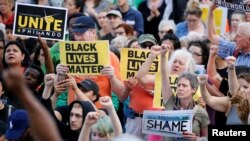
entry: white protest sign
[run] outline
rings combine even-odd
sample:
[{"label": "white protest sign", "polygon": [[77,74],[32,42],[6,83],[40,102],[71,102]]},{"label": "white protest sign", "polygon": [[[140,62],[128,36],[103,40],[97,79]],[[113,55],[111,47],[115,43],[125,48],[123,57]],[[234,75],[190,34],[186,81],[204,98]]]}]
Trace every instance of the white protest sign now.
[{"label": "white protest sign", "polygon": [[193,114],[193,110],[175,110],[171,111],[144,111],[143,116],[143,125],[142,132],[148,134],[152,134],[165,136],[172,137],[182,137],[184,132],[189,131],[187,132],[192,132]]}]

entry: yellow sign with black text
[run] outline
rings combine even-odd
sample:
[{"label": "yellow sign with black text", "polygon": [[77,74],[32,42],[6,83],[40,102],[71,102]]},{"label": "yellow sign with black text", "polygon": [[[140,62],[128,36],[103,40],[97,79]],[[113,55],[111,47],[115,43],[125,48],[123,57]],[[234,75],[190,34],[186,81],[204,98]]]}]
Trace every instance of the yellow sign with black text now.
[{"label": "yellow sign with black text", "polygon": [[109,58],[110,60],[109,53],[109,42],[107,41],[95,41],[91,42],[83,41],[61,41],[60,43],[59,41],[60,51],[60,55],[61,63],[67,65],[71,74],[74,75],[100,75],[100,71],[105,67],[103,66],[109,65]]},{"label": "yellow sign with black text", "polygon": [[[136,72],[137,72],[148,57],[150,53],[150,50],[140,49],[122,48],[120,50],[121,56],[120,63],[121,61],[120,66],[121,78],[122,80],[126,80],[131,77],[134,77]],[[153,62],[150,68],[149,74],[154,74],[159,71],[160,67],[160,57],[156,57],[156,58]]]}]

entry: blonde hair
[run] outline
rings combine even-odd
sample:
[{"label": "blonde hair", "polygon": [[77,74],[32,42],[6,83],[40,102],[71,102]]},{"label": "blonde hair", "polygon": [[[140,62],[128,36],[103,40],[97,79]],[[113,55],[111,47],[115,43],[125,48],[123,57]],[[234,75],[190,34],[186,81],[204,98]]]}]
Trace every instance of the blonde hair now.
[{"label": "blonde hair", "polygon": [[187,7],[185,11],[185,16],[190,15],[196,15],[197,17],[201,17],[202,13],[202,12],[199,6],[199,0],[189,0],[188,4],[187,2]]}]

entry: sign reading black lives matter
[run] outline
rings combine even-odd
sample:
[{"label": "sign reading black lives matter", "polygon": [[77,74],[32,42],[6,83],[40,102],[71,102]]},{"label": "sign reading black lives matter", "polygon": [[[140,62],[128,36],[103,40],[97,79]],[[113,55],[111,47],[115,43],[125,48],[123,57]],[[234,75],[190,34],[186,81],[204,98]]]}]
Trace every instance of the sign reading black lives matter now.
[{"label": "sign reading black lives matter", "polygon": [[32,37],[38,38],[39,33],[42,38],[46,39],[57,40],[64,40],[64,36],[66,29],[67,9],[63,8],[50,7],[27,4],[16,3],[16,8],[15,13],[14,24],[13,35]]},{"label": "sign reading black lives matter", "polygon": [[[121,63],[120,64],[121,79],[124,80],[128,80],[128,78],[133,77],[134,77],[136,72],[140,69],[142,65],[148,57],[150,53],[150,50],[140,49],[139,49],[121,48],[120,51],[121,57],[120,62],[123,62]],[[151,66],[149,72],[149,74],[154,74],[158,72],[159,72],[160,68],[160,57],[156,57]]]},{"label": "sign reading black lives matter", "polygon": [[225,7],[229,9],[237,10],[239,11],[250,12],[250,5],[248,5],[244,4],[244,0],[213,0],[211,1],[215,1],[215,3],[219,6]]},{"label": "sign reading black lives matter", "polygon": [[61,63],[66,65],[69,69],[70,74],[73,75],[101,75],[100,71],[106,66],[110,64],[109,61],[110,60],[109,53],[109,43],[110,42],[102,40],[104,41],[88,41],[90,42],[84,41],[61,41],[59,42],[60,50],[60,57]]}]

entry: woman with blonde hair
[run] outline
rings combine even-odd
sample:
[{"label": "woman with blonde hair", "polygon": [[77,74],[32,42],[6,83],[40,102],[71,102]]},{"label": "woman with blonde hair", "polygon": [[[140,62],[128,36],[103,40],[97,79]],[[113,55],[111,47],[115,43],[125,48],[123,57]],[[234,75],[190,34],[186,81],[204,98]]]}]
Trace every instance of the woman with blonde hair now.
[{"label": "woman with blonde hair", "polygon": [[199,0],[190,0],[187,5],[187,7],[184,14],[185,14],[185,21],[178,24],[177,23],[176,30],[176,34],[179,38],[185,36],[191,31],[197,32],[197,33],[201,34],[205,34],[205,24],[201,21],[202,12],[199,6]]}]

